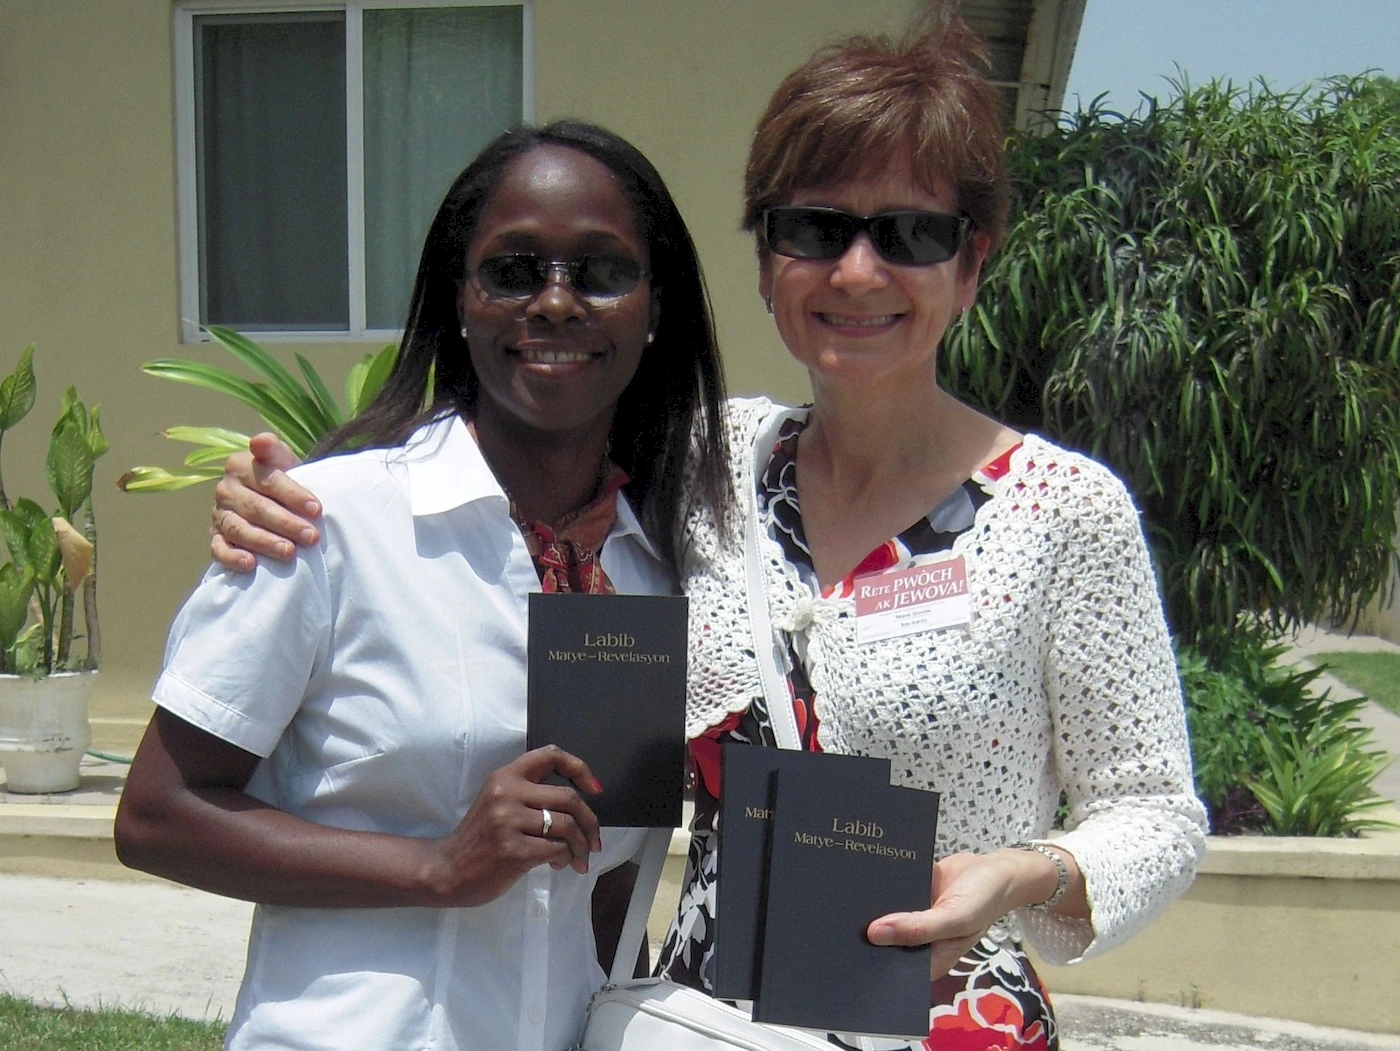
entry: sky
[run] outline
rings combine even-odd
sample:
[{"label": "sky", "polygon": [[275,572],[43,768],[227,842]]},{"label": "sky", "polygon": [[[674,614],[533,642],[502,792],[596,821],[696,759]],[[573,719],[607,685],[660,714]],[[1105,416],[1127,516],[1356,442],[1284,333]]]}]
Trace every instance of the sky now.
[{"label": "sky", "polygon": [[1141,103],[1140,90],[1164,99],[1175,94],[1165,78],[1176,77],[1179,65],[1194,85],[1216,77],[1232,79],[1239,87],[1262,75],[1275,90],[1298,87],[1310,80],[1333,74],[1356,74],[1373,68],[1393,77],[1400,77],[1400,0],[1088,0],[1062,108],[1073,111],[1080,102],[1085,106],[1100,92],[1108,92],[1110,108],[1129,113]]}]

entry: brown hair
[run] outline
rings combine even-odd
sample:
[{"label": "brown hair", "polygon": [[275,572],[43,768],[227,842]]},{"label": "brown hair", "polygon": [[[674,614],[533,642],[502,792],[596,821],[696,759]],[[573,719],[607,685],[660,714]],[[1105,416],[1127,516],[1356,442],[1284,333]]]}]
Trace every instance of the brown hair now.
[{"label": "brown hair", "polygon": [[1009,196],[1004,164],[1001,93],[986,79],[990,64],[982,43],[958,15],[942,3],[931,5],[899,41],[862,35],[821,49],[780,84],[758,123],[745,172],[743,229],[755,231],[762,210],[788,201],[801,188],[848,180],[909,161],[915,179],[932,193],[941,179],[952,183],[959,206],[996,248],[1004,236]]}]

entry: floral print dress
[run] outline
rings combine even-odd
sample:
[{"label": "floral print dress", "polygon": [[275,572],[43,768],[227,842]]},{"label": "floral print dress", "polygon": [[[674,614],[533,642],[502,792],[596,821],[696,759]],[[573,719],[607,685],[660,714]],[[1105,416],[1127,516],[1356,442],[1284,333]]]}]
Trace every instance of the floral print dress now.
[{"label": "floral print dress", "polygon": [[[916,1045],[900,1040],[828,1035],[833,1046],[867,1051],[984,1051],[994,1048],[1058,1051],[1058,1034],[1049,999],[1028,958],[1018,945],[984,937],[949,973],[931,982],[930,1037]],[[695,811],[689,859],[677,915],[662,946],[657,974],[674,981],[707,991],[713,988],[715,887],[721,743],[725,741],[778,746],[764,700],[757,697],[746,711],[732,715],[689,744],[695,775]],[[924,518],[871,552],[846,578],[824,591],[828,597],[850,595],[856,577],[889,569],[916,556],[949,550],[958,535],[972,526],[976,512],[990,497],[991,484],[1008,470],[1012,449],[978,471]],[[813,590],[821,592],[803,531],[796,486],[796,446],[806,421],[793,418],[782,427],[758,490],[759,517]],[[801,636],[788,637],[787,677],[802,748],[818,751],[812,689],[804,672]]]}]

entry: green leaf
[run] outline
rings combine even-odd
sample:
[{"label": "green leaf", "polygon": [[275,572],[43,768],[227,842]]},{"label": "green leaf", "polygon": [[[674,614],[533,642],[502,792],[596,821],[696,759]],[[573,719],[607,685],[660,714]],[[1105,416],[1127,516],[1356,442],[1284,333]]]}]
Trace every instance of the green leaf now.
[{"label": "green leaf", "polygon": [[174,426],[161,431],[161,436],[176,441],[224,449],[229,453],[248,450],[250,437],[243,433],[220,427]]},{"label": "green leaf", "polygon": [[352,368],[346,384],[346,396],[347,414],[352,418],[362,413],[378,394],[391,373],[396,362],[399,349],[396,344],[388,344],[375,354],[366,356]]},{"label": "green leaf", "polygon": [[117,479],[117,488],[127,492],[171,492],[223,477],[224,472],[222,462],[217,467],[204,467],[176,473],[160,467],[144,466],[133,467]]},{"label": "green leaf", "polygon": [[[8,656],[27,620],[30,599],[34,589],[34,578],[32,572],[27,569],[22,570],[12,563],[0,564],[0,651]],[[6,665],[0,670],[11,671]]]},{"label": "green leaf", "polygon": [[316,401],[274,357],[253,341],[240,333],[220,326],[206,326],[205,330],[212,336],[231,354],[267,379],[270,393],[286,412],[301,420],[309,433],[318,439],[335,427],[334,419],[325,415]]},{"label": "green leaf", "polygon": [[183,461],[186,466],[198,466],[217,464],[221,467],[231,454],[248,450],[250,440],[248,436],[225,428],[211,427],[176,426],[162,431],[161,435],[169,439],[196,445],[196,449],[187,454]]},{"label": "green leaf", "polygon": [[17,510],[0,510],[0,529],[14,565],[23,568],[28,567],[28,543],[31,525],[26,517]]},{"label": "green leaf", "polygon": [[57,539],[51,519],[46,515],[31,524],[27,544],[27,566],[33,573],[38,587],[50,587],[56,579],[61,563],[60,553]]},{"label": "green leaf", "polygon": [[324,382],[309,361],[302,355],[298,353],[295,358],[302,373],[305,378],[312,397],[322,415],[327,422],[327,430],[336,428],[343,422],[340,410]]},{"label": "green leaf", "polygon": [[110,449],[110,444],[101,430],[99,419],[99,408],[95,405],[89,414],[75,387],[71,386],[66,389],[62,399],[60,415],[54,427],[54,433],[65,427],[71,427],[80,435],[88,446],[94,461]]},{"label": "green leaf", "polygon": [[78,509],[91,493],[94,462],[91,448],[85,438],[74,425],[63,427],[53,435],[46,460],[46,468],[49,484],[57,499],[61,514],[70,521],[76,518]]},{"label": "green leaf", "polygon": [[13,427],[29,413],[35,403],[36,381],[32,363],[34,347],[31,343],[22,353],[12,374],[0,382],[0,434]]},{"label": "green leaf", "polygon": [[364,384],[369,371],[372,356],[366,354],[353,364],[347,374],[344,391],[347,414],[352,418],[360,412],[360,399]]},{"label": "green leaf", "polygon": [[162,359],[145,364],[142,369],[148,374],[189,384],[219,393],[228,394],[254,409],[274,431],[284,438],[299,456],[305,456],[323,433],[273,397],[265,385],[250,382],[224,369],[193,361],[174,359]]}]

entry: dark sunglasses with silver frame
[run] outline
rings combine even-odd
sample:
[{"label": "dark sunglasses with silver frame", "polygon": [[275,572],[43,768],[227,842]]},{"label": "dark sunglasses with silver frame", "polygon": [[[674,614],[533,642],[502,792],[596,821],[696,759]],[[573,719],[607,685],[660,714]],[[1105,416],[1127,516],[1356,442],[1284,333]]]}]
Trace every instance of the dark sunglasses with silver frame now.
[{"label": "dark sunglasses with silver frame", "polygon": [[649,272],[637,261],[626,256],[610,254],[586,254],[570,261],[550,260],[531,254],[518,253],[490,257],[468,274],[488,298],[506,300],[531,300],[547,288],[555,274],[560,274],[574,295],[593,305],[607,304],[622,299],[636,289]]},{"label": "dark sunglasses with silver frame", "polygon": [[946,262],[958,253],[972,225],[970,216],[918,210],[892,211],[870,216],[858,216],[835,208],[812,206],[779,206],[764,210],[760,217],[760,228],[764,241],[773,252],[791,258],[833,261],[845,254],[860,233],[867,233],[880,257],[893,265],[920,266]]}]

